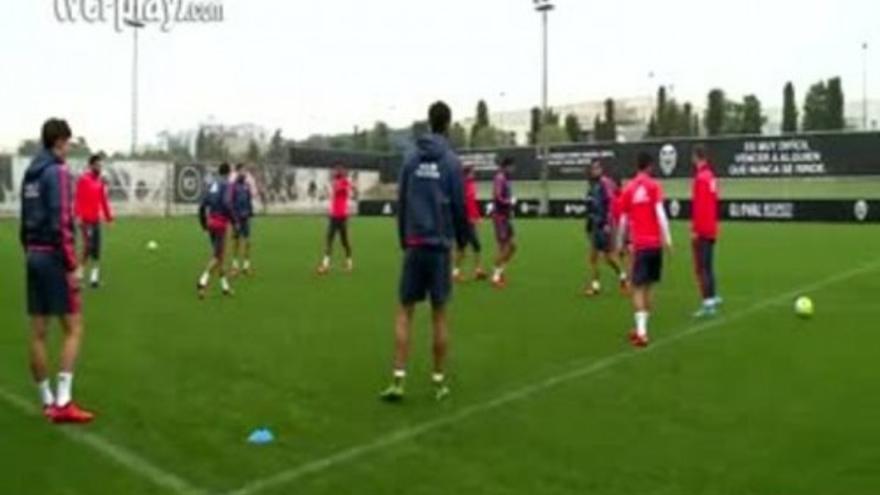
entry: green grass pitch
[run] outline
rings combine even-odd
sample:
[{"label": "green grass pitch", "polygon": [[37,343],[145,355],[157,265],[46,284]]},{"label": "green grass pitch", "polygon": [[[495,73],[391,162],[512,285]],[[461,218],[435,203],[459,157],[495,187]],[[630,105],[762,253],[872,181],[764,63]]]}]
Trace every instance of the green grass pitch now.
[{"label": "green grass pitch", "polygon": [[[85,293],[87,333],[76,382],[76,397],[101,413],[96,423],[84,428],[57,428],[36,415],[36,393],[27,373],[22,259],[13,222],[0,223],[0,265],[5,266],[0,301],[0,494],[158,494],[175,493],[296,495],[597,494],[759,494],[872,495],[880,492],[880,395],[878,391],[880,232],[867,226],[726,224],[718,253],[719,284],[726,301],[722,317],[700,327],[689,316],[698,303],[684,224],[675,224],[676,253],[668,263],[651,326],[656,345],[647,351],[630,351],[624,338],[632,323],[629,304],[613,290],[592,301],[578,296],[584,279],[584,238],[580,221],[518,221],[520,255],[509,271],[511,286],[501,293],[474,282],[458,286],[453,307],[452,398],[441,405],[432,401],[429,380],[429,334],[425,308],[420,312],[406,403],[395,407],[379,403],[376,395],[388,380],[399,256],[393,223],[387,219],[353,219],[356,273],[314,277],[325,221],[317,218],[258,218],[255,222],[255,278],[236,281],[237,297],[226,301],[215,292],[203,303],[196,299],[193,286],[209,249],[194,219],[122,221],[106,231],[105,288]],[[795,318],[791,304],[799,291],[813,297],[818,312],[811,321]],[[276,443],[256,448],[244,442],[249,431],[268,425],[279,436]],[[143,247],[154,238],[161,248],[152,254]],[[483,226],[484,243],[493,246],[487,224]]]}]

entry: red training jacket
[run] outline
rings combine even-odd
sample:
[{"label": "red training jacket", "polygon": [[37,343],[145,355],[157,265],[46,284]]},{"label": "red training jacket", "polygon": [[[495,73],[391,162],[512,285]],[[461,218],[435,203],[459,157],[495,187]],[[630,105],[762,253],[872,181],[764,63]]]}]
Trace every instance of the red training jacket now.
[{"label": "red training jacket", "polygon": [[86,171],[77,182],[75,198],[75,215],[81,222],[92,224],[100,223],[102,219],[112,223],[113,218],[109,204],[106,186],[101,176],[91,171]]},{"label": "red training jacket", "polygon": [[699,237],[713,240],[717,238],[719,229],[718,212],[718,204],[719,196],[717,179],[707,161],[698,164],[692,187],[692,210],[692,233]]},{"label": "red training jacket", "polygon": [[467,217],[471,224],[475,224],[479,222],[481,218],[481,214],[477,198],[477,187],[476,180],[472,177],[465,177],[465,204]]}]

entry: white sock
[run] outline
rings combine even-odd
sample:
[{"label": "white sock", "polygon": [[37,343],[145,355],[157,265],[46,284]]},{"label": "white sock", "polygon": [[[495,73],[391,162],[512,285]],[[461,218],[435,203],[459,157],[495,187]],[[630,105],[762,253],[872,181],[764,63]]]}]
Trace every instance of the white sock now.
[{"label": "white sock", "polygon": [[210,273],[208,272],[204,272],[201,276],[199,280],[199,284],[203,287],[207,286],[209,282],[210,278]]},{"label": "white sock", "polygon": [[249,270],[251,265],[250,261],[249,259],[245,259],[243,263],[243,269],[245,270]]},{"label": "white sock", "polygon": [[627,281],[628,278],[627,273],[625,270],[621,270],[619,274],[619,277],[620,281],[624,282]]},{"label": "white sock", "polygon": [[240,269],[239,268],[239,263],[237,258],[233,258],[232,261],[232,268],[236,270]]},{"label": "white sock", "polygon": [[708,299],[704,299],[703,304],[704,307],[714,307],[716,303],[715,298],[706,298]]},{"label": "white sock", "polygon": [[57,388],[56,395],[57,399],[56,403],[58,407],[63,407],[69,404],[72,400],[73,373],[67,372],[60,372],[57,376]]},{"label": "white sock", "polygon": [[501,279],[504,270],[503,267],[495,267],[493,275],[493,280],[497,281]]},{"label": "white sock", "polygon": [[222,276],[220,279],[221,286],[222,290],[227,292],[231,290],[229,283],[226,277]]},{"label": "white sock", "polygon": [[636,333],[641,337],[647,337],[647,326],[649,317],[649,313],[646,311],[640,311],[635,313]]},{"label": "white sock", "polygon": [[53,393],[51,387],[50,381],[47,379],[42,381],[37,384],[41,400],[43,406],[52,406],[55,402],[55,398]]},{"label": "white sock", "polygon": [[459,277],[461,272],[460,269],[461,268],[455,267],[453,270],[453,276],[455,277]]},{"label": "white sock", "polygon": [[445,375],[442,373],[436,373],[436,372],[432,374],[432,381],[436,384],[440,384],[444,382],[445,380]]},{"label": "white sock", "polygon": [[330,261],[331,261],[329,256],[324,256],[323,260],[322,261],[322,265],[324,268],[328,268],[330,265]]},{"label": "white sock", "polygon": [[91,283],[96,283],[99,281],[100,275],[99,268],[96,266],[91,269],[91,273],[90,278]]},{"label": "white sock", "polygon": [[404,369],[395,369],[393,372],[393,378],[396,384],[402,384],[404,381],[406,377],[406,370]]},{"label": "white sock", "polygon": [[597,292],[601,290],[601,285],[599,281],[597,280],[593,280],[591,284],[592,289]]},{"label": "white sock", "polygon": [[353,267],[353,259],[351,258],[347,258],[346,261],[346,266],[348,269],[352,269]]}]

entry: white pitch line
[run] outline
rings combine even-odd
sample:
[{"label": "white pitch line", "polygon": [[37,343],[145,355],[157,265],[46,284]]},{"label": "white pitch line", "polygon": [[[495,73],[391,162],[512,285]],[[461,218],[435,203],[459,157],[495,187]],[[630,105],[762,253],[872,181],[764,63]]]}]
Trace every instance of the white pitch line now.
[{"label": "white pitch line", "polygon": [[330,455],[292,468],[263,479],[255,480],[232,492],[228,495],[251,495],[293,482],[305,476],[327,470],[341,464],[442,428],[459,423],[476,415],[496,409],[582,377],[593,375],[633,358],[680,341],[704,330],[739,320],[787,300],[791,300],[798,296],[880,268],[880,263],[874,262],[851,270],[843,272],[770,298],[740,311],[692,326],[661,340],[653,342],[650,347],[640,350],[627,350],[577,367],[572,370],[506,393],[485,402],[467,406],[450,415],[427,421],[415,426],[398,430],[369,442],[354,446]]},{"label": "white pitch line", "polygon": [[[130,471],[151,482],[155,485],[176,494],[185,495],[200,495],[206,493],[181,478],[159,467],[128,449],[118,445],[95,433],[79,429],[75,426],[47,426],[55,429],[74,442],[88,447]],[[32,402],[0,387],[0,400],[28,416],[36,416],[40,414]]]}]

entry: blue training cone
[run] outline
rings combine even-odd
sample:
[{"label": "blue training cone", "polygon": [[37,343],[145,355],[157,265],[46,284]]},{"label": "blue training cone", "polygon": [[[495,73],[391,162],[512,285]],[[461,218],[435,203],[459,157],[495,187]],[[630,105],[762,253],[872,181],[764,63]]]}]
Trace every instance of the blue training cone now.
[{"label": "blue training cone", "polygon": [[268,444],[273,442],[275,438],[273,433],[267,428],[260,428],[255,430],[251,433],[247,439],[248,443],[256,445],[263,445]]}]

